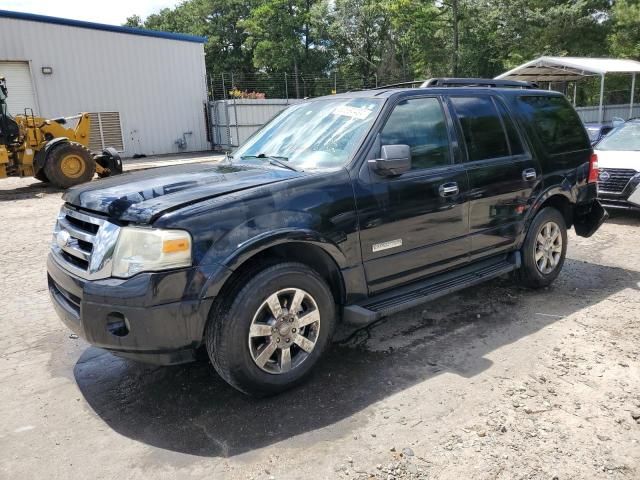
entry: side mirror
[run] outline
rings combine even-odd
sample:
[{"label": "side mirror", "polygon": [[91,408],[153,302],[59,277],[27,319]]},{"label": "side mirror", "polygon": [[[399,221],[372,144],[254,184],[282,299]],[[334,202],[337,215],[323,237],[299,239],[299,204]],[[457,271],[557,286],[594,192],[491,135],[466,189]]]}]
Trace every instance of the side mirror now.
[{"label": "side mirror", "polygon": [[398,144],[396,145],[385,145],[381,147],[381,158],[379,159],[369,160],[369,165],[378,175],[385,176],[396,176],[411,170],[411,151],[409,145]]}]

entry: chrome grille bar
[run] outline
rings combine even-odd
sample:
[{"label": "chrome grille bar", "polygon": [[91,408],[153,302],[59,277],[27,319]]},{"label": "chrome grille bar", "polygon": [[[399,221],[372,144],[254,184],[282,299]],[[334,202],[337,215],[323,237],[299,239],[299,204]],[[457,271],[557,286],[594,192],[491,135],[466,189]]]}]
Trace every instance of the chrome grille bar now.
[{"label": "chrome grille bar", "polygon": [[62,267],[79,276],[86,279],[97,279],[106,278],[111,275],[111,259],[119,233],[121,227],[102,218],[97,217],[63,206],[60,211],[54,231],[51,247],[55,259]]}]

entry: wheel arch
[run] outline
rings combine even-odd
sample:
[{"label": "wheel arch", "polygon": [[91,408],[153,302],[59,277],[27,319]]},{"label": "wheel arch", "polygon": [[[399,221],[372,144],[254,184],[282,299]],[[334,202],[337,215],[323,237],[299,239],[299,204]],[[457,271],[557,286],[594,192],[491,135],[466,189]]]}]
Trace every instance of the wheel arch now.
[{"label": "wheel arch", "polygon": [[529,217],[527,220],[527,229],[539,211],[546,207],[552,207],[558,210],[564,217],[567,229],[570,229],[574,221],[574,212],[575,202],[570,192],[564,190],[559,187],[554,187],[544,192],[538,197],[530,210]]},{"label": "wheel arch", "polygon": [[306,231],[287,231],[256,239],[238,249],[223,262],[224,269],[219,271],[208,279],[203,290],[202,297],[224,297],[227,290],[233,288],[238,280],[244,278],[257,268],[265,267],[278,262],[293,261],[304,264],[318,273],[327,283],[330,288],[336,303],[343,303],[346,297],[346,290],[345,283],[341,270],[345,265],[346,260],[343,254],[334,244],[314,233]]},{"label": "wheel arch", "polygon": [[34,165],[33,163],[35,173],[36,173],[43,169],[45,165],[48,153],[55,147],[62,144],[70,143],[69,139],[65,137],[57,137],[47,142],[44,147],[37,152],[34,157]]}]

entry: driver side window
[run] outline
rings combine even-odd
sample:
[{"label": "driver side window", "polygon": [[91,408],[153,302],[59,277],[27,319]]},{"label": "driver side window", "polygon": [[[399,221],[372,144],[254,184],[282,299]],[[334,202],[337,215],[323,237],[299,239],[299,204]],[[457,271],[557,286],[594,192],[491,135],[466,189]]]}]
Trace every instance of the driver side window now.
[{"label": "driver side window", "polygon": [[406,144],[411,148],[412,160],[412,170],[418,170],[449,165],[451,162],[449,140],[446,122],[442,106],[437,98],[418,98],[401,101],[393,110],[381,132],[381,145]]}]

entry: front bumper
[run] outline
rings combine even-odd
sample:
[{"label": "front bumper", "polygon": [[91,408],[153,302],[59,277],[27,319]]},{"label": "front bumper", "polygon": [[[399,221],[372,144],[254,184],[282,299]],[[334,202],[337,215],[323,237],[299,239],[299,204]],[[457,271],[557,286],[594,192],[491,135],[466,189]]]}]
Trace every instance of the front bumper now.
[{"label": "front bumper", "polygon": [[640,211],[640,175],[636,175],[629,182],[621,192],[610,192],[599,190],[598,193],[598,199],[602,205],[609,209],[616,209]]},{"label": "front bumper", "polygon": [[156,364],[172,364],[183,363],[194,359],[196,349],[200,346],[208,315],[213,299],[199,299],[188,291],[198,273],[194,268],[165,272],[139,274],[129,279],[123,280],[113,278],[89,281],[72,274],[59,265],[51,253],[47,259],[48,285],[52,303],[59,317],[68,328],[91,344],[125,357]]}]

